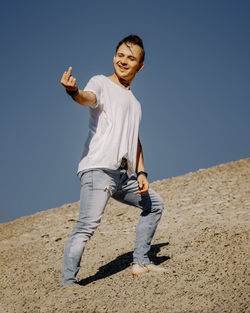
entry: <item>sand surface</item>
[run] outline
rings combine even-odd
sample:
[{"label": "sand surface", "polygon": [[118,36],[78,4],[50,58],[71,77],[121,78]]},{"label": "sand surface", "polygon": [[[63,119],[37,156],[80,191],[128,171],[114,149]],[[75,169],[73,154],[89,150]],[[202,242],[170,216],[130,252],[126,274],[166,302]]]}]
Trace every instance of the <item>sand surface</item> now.
[{"label": "sand surface", "polygon": [[21,313],[75,313],[79,312],[88,313],[136,313],[202,313],[245,313],[250,312],[247,269],[249,257],[248,237],[249,229],[250,185],[250,159],[244,159],[177,177],[152,183],[151,187],[161,195],[165,204],[165,210],[153,240],[151,255],[154,262],[168,269],[164,274],[148,273],[136,278],[132,278],[130,265],[135,237],[135,232],[140,210],[120,203],[111,199],[108,204],[100,226],[87,245],[78,276],[81,286],[59,287],[62,256],[65,242],[73,227],[78,215],[79,202],[66,205],[0,225],[0,312]]}]

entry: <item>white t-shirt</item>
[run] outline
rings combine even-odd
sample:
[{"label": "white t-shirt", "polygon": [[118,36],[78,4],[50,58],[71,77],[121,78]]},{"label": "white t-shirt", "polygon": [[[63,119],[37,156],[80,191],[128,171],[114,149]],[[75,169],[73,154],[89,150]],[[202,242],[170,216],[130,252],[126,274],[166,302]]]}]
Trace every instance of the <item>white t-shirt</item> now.
[{"label": "white t-shirt", "polygon": [[135,172],[139,127],[141,119],[141,106],[138,100],[136,99],[131,90],[124,89],[115,83],[107,77],[103,75],[96,75],[91,78],[84,89],[86,91],[92,91],[96,96],[98,102],[94,105],[89,107],[89,134],[84,146],[82,157],[78,167],[78,173],[83,170],[93,168],[102,168],[115,169],[119,168],[123,157],[127,157],[128,165],[127,173],[129,178]]}]

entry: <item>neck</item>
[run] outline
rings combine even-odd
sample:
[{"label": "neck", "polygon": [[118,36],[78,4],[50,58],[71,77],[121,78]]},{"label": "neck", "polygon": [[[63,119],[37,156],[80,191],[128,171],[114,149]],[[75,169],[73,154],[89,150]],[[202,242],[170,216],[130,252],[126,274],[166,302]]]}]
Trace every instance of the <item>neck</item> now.
[{"label": "neck", "polygon": [[113,81],[119,85],[121,85],[124,87],[122,88],[129,89],[130,89],[130,87],[132,80],[127,80],[122,78],[118,76],[117,75],[115,72],[114,74],[109,77],[113,80]]},{"label": "neck", "polygon": [[132,82],[127,81],[124,79],[118,77],[119,82],[126,88],[129,88],[131,83]]}]

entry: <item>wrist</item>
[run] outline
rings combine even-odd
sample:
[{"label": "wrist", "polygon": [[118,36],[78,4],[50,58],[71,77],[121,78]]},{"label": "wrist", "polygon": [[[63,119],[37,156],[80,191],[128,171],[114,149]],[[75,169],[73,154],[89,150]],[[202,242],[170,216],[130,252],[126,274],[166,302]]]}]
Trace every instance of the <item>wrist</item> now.
[{"label": "wrist", "polygon": [[147,179],[148,173],[144,171],[140,171],[136,173],[137,175],[137,179],[140,175],[144,175]]},{"label": "wrist", "polygon": [[72,91],[73,90],[68,90],[66,87],[66,93],[72,97],[74,97],[78,95],[79,94],[79,90],[77,86],[77,89]]}]

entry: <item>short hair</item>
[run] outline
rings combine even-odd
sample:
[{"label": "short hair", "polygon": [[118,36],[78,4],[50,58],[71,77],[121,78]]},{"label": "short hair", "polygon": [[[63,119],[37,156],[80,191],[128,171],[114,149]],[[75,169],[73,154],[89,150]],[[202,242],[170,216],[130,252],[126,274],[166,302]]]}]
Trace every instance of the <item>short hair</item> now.
[{"label": "short hair", "polygon": [[140,46],[142,52],[141,55],[140,63],[144,62],[145,54],[143,42],[141,38],[139,36],[135,35],[129,35],[121,40],[118,44],[116,48],[116,54],[119,48],[123,43],[127,44],[128,43],[134,44]]}]

